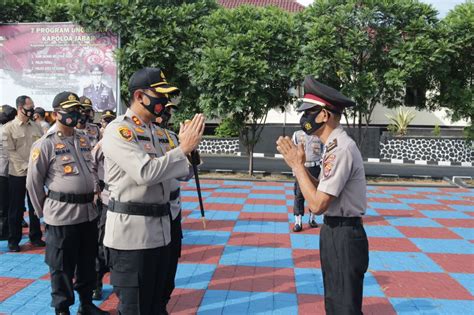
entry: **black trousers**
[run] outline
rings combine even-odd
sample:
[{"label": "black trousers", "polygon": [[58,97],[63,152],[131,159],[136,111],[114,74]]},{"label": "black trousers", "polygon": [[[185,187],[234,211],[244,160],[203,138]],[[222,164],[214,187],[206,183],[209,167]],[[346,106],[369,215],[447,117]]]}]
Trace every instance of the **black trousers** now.
[{"label": "black trousers", "polygon": [[[46,225],[46,246],[45,261],[50,268],[52,293],[52,301],[51,306],[60,310],[67,310],[69,306],[74,304],[74,290],[78,291],[81,303],[88,304],[92,302],[92,291],[95,286],[96,275],[95,268],[95,259],[97,251],[97,221],[93,221],[73,225],[59,226]],[[72,283],[75,276],[75,284]]]},{"label": "black trousers", "polygon": [[175,278],[177,270],[178,265],[178,261],[181,256],[182,241],[183,233],[182,235],[181,217],[181,213],[173,220],[171,220],[171,241],[168,246],[170,250],[170,257],[168,270],[167,277],[164,291],[163,300],[164,306],[168,303],[171,297],[173,291],[175,287]]},{"label": "black trousers", "polygon": [[24,204],[25,202],[25,196],[28,196],[29,224],[29,235],[30,241],[36,241],[41,239],[42,235],[39,218],[35,215],[34,210],[26,190],[26,176],[20,177],[10,175],[8,180],[9,194],[9,210],[8,214],[9,230],[8,244],[19,244],[22,237],[22,220],[25,208]]},{"label": "black trousers", "polygon": [[0,240],[7,240],[9,232],[8,223],[9,200],[8,181],[8,177],[4,176],[0,176]]},{"label": "black trousers", "polygon": [[106,258],[110,268],[111,274],[110,281],[119,300],[118,311],[120,315],[152,315],[165,313],[165,306],[162,301],[169,264],[169,245],[157,248],[137,250],[118,250],[105,247]]},{"label": "black trousers", "polygon": [[105,273],[109,272],[109,268],[106,263],[103,242],[105,231],[106,216],[107,210],[107,205],[105,205],[99,200],[97,203],[97,207],[99,211],[99,215],[100,217],[98,221],[98,250],[96,260],[97,284],[98,285],[102,285],[102,279]]},{"label": "black trousers", "polygon": [[368,252],[368,240],[362,223],[356,226],[331,226],[324,224],[321,229],[320,240],[320,256],[325,296],[325,306],[326,314],[331,315],[351,315],[362,314],[363,284],[365,271],[367,271],[369,259]]},{"label": "black trousers", "polygon": [[[294,215],[304,215],[304,206],[305,200],[297,180],[295,180],[294,191],[295,196],[294,201]],[[319,175],[320,171],[320,167],[321,166],[317,165],[316,166],[310,167],[307,168],[310,174],[317,179]]]}]

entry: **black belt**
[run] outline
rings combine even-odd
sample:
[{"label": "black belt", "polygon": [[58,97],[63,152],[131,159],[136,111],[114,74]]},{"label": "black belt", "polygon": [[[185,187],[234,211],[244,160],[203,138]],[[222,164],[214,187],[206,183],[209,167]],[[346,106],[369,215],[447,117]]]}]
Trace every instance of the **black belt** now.
[{"label": "black belt", "polygon": [[168,216],[170,213],[170,203],[162,204],[152,204],[130,203],[124,203],[116,201],[112,199],[109,202],[108,206],[108,210],[113,212],[132,215],[139,215],[144,216],[159,217]]},{"label": "black belt", "polygon": [[339,226],[357,226],[362,225],[362,218],[360,217],[336,217],[324,216],[324,224],[325,224],[332,227]]},{"label": "black belt", "polygon": [[73,194],[67,193],[57,192],[50,190],[48,192],[48,198],[59,201],[68,203],[79,204],[84,204],[93,202],[94,198],[94,193],[82,194]]},{"label": "black belt", "polygon": [[171,192],[170,195],[170,201],[177,200],[175,199],[179,198],[180,192],[180,188],[176,189],[176,190]]}]

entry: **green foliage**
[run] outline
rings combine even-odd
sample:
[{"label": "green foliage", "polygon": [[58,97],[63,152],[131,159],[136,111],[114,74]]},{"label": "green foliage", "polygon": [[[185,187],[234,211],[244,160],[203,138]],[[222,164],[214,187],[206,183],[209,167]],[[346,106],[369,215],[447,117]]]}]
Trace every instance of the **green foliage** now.
[{"label": "green foliage", "polygon": [[394,114],[388,114],[385,116],[389,119],[390,123],[388,130],[397,135],[401,135],[402,136],[407,134],[407,130],[409,125],[416,115],[411,109],[398,108]]},{"label": "green foliage", "polygon": [[432,133],[435,137],[439,137],[441,134],[441,129],[439,125],[435,125],[434,129],[433,129]]},{"label": "green foliage", "polygon": [[216,136],[225,138],[228,137],[238,137],[242,126],[234,121],[235,120],[228,118],[226,118],[222,120],[222,121],[219,125],[215,130],[215,134]]}]

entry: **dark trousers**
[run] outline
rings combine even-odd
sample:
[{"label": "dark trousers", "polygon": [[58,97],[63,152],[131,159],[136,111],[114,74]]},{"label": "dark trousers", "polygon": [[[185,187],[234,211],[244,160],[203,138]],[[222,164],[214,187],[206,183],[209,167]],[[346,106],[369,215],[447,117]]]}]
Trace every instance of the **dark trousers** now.
[{"label": "dark trousers", "polygon": [[[52,301],[51,306],[60,310],[67,310],[69,306],[74,304],[74,290],[78,291],[81,303],[86,304],[92,303],[92,290],[94,289],[96,276],[95,267],[95,259],[97,251],[97,221],[93,221],[73,225],[59,226],[46,225],[46,246],[45,261],[50,268],[52,295]],[[75,276],[75,284],[72,283]]]},{"label": "dark trousers", "polygon": [[22,237],[22,220],[25,208],[25,194],[28,195],[29,224],[29,235],[30,241],[36,241],[41,239],[42,235],[39,218],[35,215],[34,210],[29,197],[26,190],[26,176],[20,177],[10,175],[8,180],[9,194],[9,210],[8,214],[9,230],[9,236],[8,240],[9,244],[19,244]]},{"label": "dark trousers", "polygon": [[0,240],[4,240],[8,238],[8,234],[9,229],[8,226],[8,218],[9,200],[8,181],[8,177],[4,176],[0,176]]},{"label": "dark trousers", "polygon": [[96,260],[97,284],[97,286],[102,286],[102,279],[106,272],[110,272],[106,262],[105,257],[103,242],[105,231],[106,216],[107,210],[107,205],[105,205],[99,200],[97,204],[97,209],[98,207],[100,217],[98,221],[98,250]]},{"label": "dark trousers", "polygon": [[148,315],[164,313],[165,307],[162,300],[169,263],[169,245],[157,248],[137,250],[117,250],[106,247],[106,258],[110,267],[111,275],[110,281],[119,300],[118,311],[120,315]]},{"label": "dark trousers", "polygon": [[[294,201],[294,215],[304,215],[304,206],[305,200],[297,180],[295,180],[294,191],[295,196]],[[321,166],[317,165],[316,166],[307,168],[310,174],[317,179],[319,175],[320,171],[320,167]],[[318,209],[313,209],[316,210]]]},{"label": "dark trousers", "polygon": [[177,270],[178,265],[178,261],[181,256],[182,241],[183,233],[182,235],[181,218],[181,213],[173,220],[171,220],[171,243],[168,245],[170,249],[170,258],[167,277],[163,298],[164,306],[168,303],[171,297],[173,291],[175,287],[175,278]]},{"label": "dark trousers", "polygon": [[331,315],[351,315],[362,314],[363,283],[364,279],[364,275],[367,270],[369,261],[368,250],[368,240],[362,223],[356,226],[331,226],[324,224],[321,229],[320,242],[320,256],[325,296],[325,306],[326,314]]}]

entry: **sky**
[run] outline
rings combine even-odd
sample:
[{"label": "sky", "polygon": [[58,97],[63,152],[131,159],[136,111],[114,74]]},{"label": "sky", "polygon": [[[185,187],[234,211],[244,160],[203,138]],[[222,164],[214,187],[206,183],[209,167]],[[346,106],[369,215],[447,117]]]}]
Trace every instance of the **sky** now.
[{"label": "sky", "polygon": [[[433,5],[435,9],[437,9],[439,13],[439,17],[442,18],[452,9],[457,5],[462,3],[466,1],[464,0],[421,0],[421,2],[428,3]],[[314,1],[312,0],[298,0],[296,1],[306,6],[312,3]]]}]

